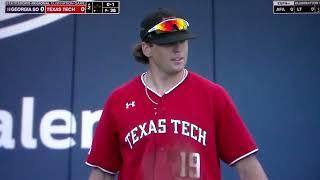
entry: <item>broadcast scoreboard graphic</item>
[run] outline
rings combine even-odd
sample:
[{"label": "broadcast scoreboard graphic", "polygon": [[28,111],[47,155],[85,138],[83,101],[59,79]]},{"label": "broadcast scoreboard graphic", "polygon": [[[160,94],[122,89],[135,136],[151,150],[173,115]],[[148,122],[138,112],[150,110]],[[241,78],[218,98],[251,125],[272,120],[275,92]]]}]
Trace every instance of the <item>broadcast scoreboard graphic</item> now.
[{"label": "broadcast scoreboard graphic", "polygon": [[120,1],[82,1],[7,1],[5,4],[5,13],[14,13],[35,14],[120,14]]},{"label": "broadcast scoreboard graphic", "polygon": [[285,1],[273,1],[273,13],[276,14],[320,14],[320,0],[314,1],[316,0],[293,1],[287,0]]}]

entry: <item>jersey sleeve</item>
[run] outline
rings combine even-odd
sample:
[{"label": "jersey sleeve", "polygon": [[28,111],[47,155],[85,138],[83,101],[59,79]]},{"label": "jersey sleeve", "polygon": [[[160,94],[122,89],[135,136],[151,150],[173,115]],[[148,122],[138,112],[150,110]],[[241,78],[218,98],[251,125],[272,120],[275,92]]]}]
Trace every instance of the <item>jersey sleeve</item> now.
[{"label": "jersey sleeve", "polygon": [[240,160],[258,151],[257,147],[252,137],[237,111],[235,106],[231,98],[225,90],[220,86],[218,86],[219,91],[219,101],[217,109],[218,109],[216,126],[217,126],[216,136],[217,140],[217,146],[218,154],[221,160],[230,165],[233,165]]},{"label": "jersey sleeve", "polygon": [[112,110],[113,108],[113,99],[111,95],[105,104],[105,105],[100,119],[96,128],[91,148],[87,157],[86,164],[92,167],[96,167],[103,171],[111,174],[115,174],[119,171],[121,164],[121,156],[117,131],[116,119]]}]

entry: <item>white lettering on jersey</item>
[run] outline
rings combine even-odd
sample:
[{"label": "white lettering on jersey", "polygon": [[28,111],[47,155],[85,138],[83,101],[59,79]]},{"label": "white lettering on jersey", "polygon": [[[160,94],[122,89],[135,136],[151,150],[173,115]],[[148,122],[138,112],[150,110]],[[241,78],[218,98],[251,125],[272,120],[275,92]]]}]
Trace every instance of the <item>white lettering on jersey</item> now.
[{"label": "white lettering on jersey", "polygon": [[132,149],[132,147],[131,143],[129,139],[130,133],[128,133],[125,138],[125,142],[129,143],[130,148]]},{"label": "white lettering on jersey", "polygon": [[155,125],[153,121],[154,120],[151,120],[149,126],[149,130],[148,135],[150,135],[153,131],[153,133],[157,133],[157,130]]},{"label": "white lettering on jersey", "polygon": [[194,131],[199,129],[198,128],[196,125],[192,124],[191,125],[190,137],[194,139],[195,140],[197,140],[197,136],[194,135]]},{"label": "white lettering on jersey", "polygon": [[178,130],[177,129],[179,123],[180,125],[180,120],[177,120],[171,119],[171,123],[174,123],[174,133],[177,134],[178,134]]},{"label": "white lettering on jersey", "polygon": [[206,131],[204,131],[200,128],[199,127],[198,141],[198,142],[204,144],[202,145],[206,146]]},{"label": "white lettering on jersey", "polygon": [[135,128],[131,130],[131,134],[132,140],[133,143],[131,144],[135,144],[139,139],[136,135],[136,133],[138,129],[136,126]]},{"label": "white lettering on jersey", "polygon": [[148,135],[145,130],[145,127],[147,123],[142,124],[144,125],[139,125],[139,127],[141,131],[140,140],[143,136],[147,136]]},{"label": "white lettering on jersey", "polygon": [[[171,119],[171,123],[174,124],[174,133],[177,134],[181,133],[181,134],[192,138],[196,140],[200,143],[206,146],[206,131],[205,131],[201,128],[191,123],[186,121],[178,120]],[[178,131],[178,129],[180,130],[182,131]],[[198,134],[195,133],[198,132]]]},{"label": "white lettering on jersey", "polygon": [[182,121],[182,135],[189,136],[191,136],[188,134],[190,134],[188,130],[188,128],[190,125],[190,123],[185,121]]},{"label": "white lettering on jersey", "polygon": [[158,124],[159,130],[158,128],[158,133],[166,133],[166,119],[159,119]]},{"label": "white lettering on jersey", "polygon": [[[126,134],[125,138],[125,142],[129,144],[131,150],[132,148],[133,150],[133,145],[137,143],[138,141],[151,134],[162,134],[167,133],[166,119],[159,119],[157,124],[152,120],[149,121],[139,125],[135,127],[129,132]],[[206,146],[206,136],[207,132],[201,128],[196,125],[186,121],[171,119],[171,121],[170,121],[173,126],[173,134],[180,134],[188,137],[193,139],[203,145]]]}]

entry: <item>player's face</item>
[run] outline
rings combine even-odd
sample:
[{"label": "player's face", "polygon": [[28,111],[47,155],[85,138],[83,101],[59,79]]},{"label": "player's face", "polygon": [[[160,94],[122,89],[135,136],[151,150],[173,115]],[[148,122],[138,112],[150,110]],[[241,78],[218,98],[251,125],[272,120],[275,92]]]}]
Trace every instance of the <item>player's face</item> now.
[{"label": "player's face", "polygon": [[185,67],[187,62],[188,52],[188,40],[183,40],[185,41],[181,41],[174,43],[163,45],[152,44],[150,47],[149,62],[151,71],[152,70],[158,71],[165,73],[169,75],[171,74],[175,74],[181,72]]}]

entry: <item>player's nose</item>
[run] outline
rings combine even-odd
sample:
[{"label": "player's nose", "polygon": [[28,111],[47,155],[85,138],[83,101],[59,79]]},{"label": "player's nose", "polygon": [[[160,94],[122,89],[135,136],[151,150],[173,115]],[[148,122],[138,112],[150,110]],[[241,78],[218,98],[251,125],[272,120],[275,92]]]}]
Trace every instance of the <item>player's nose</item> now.
[{"label": "player's nose", "polygon": [[184,49],[184,44],[186,40],[181,40],[183,41],[178,41],[174,43],[173,44],[173,48],[174,52],[178,52],[182,51],[183,47]]}]

